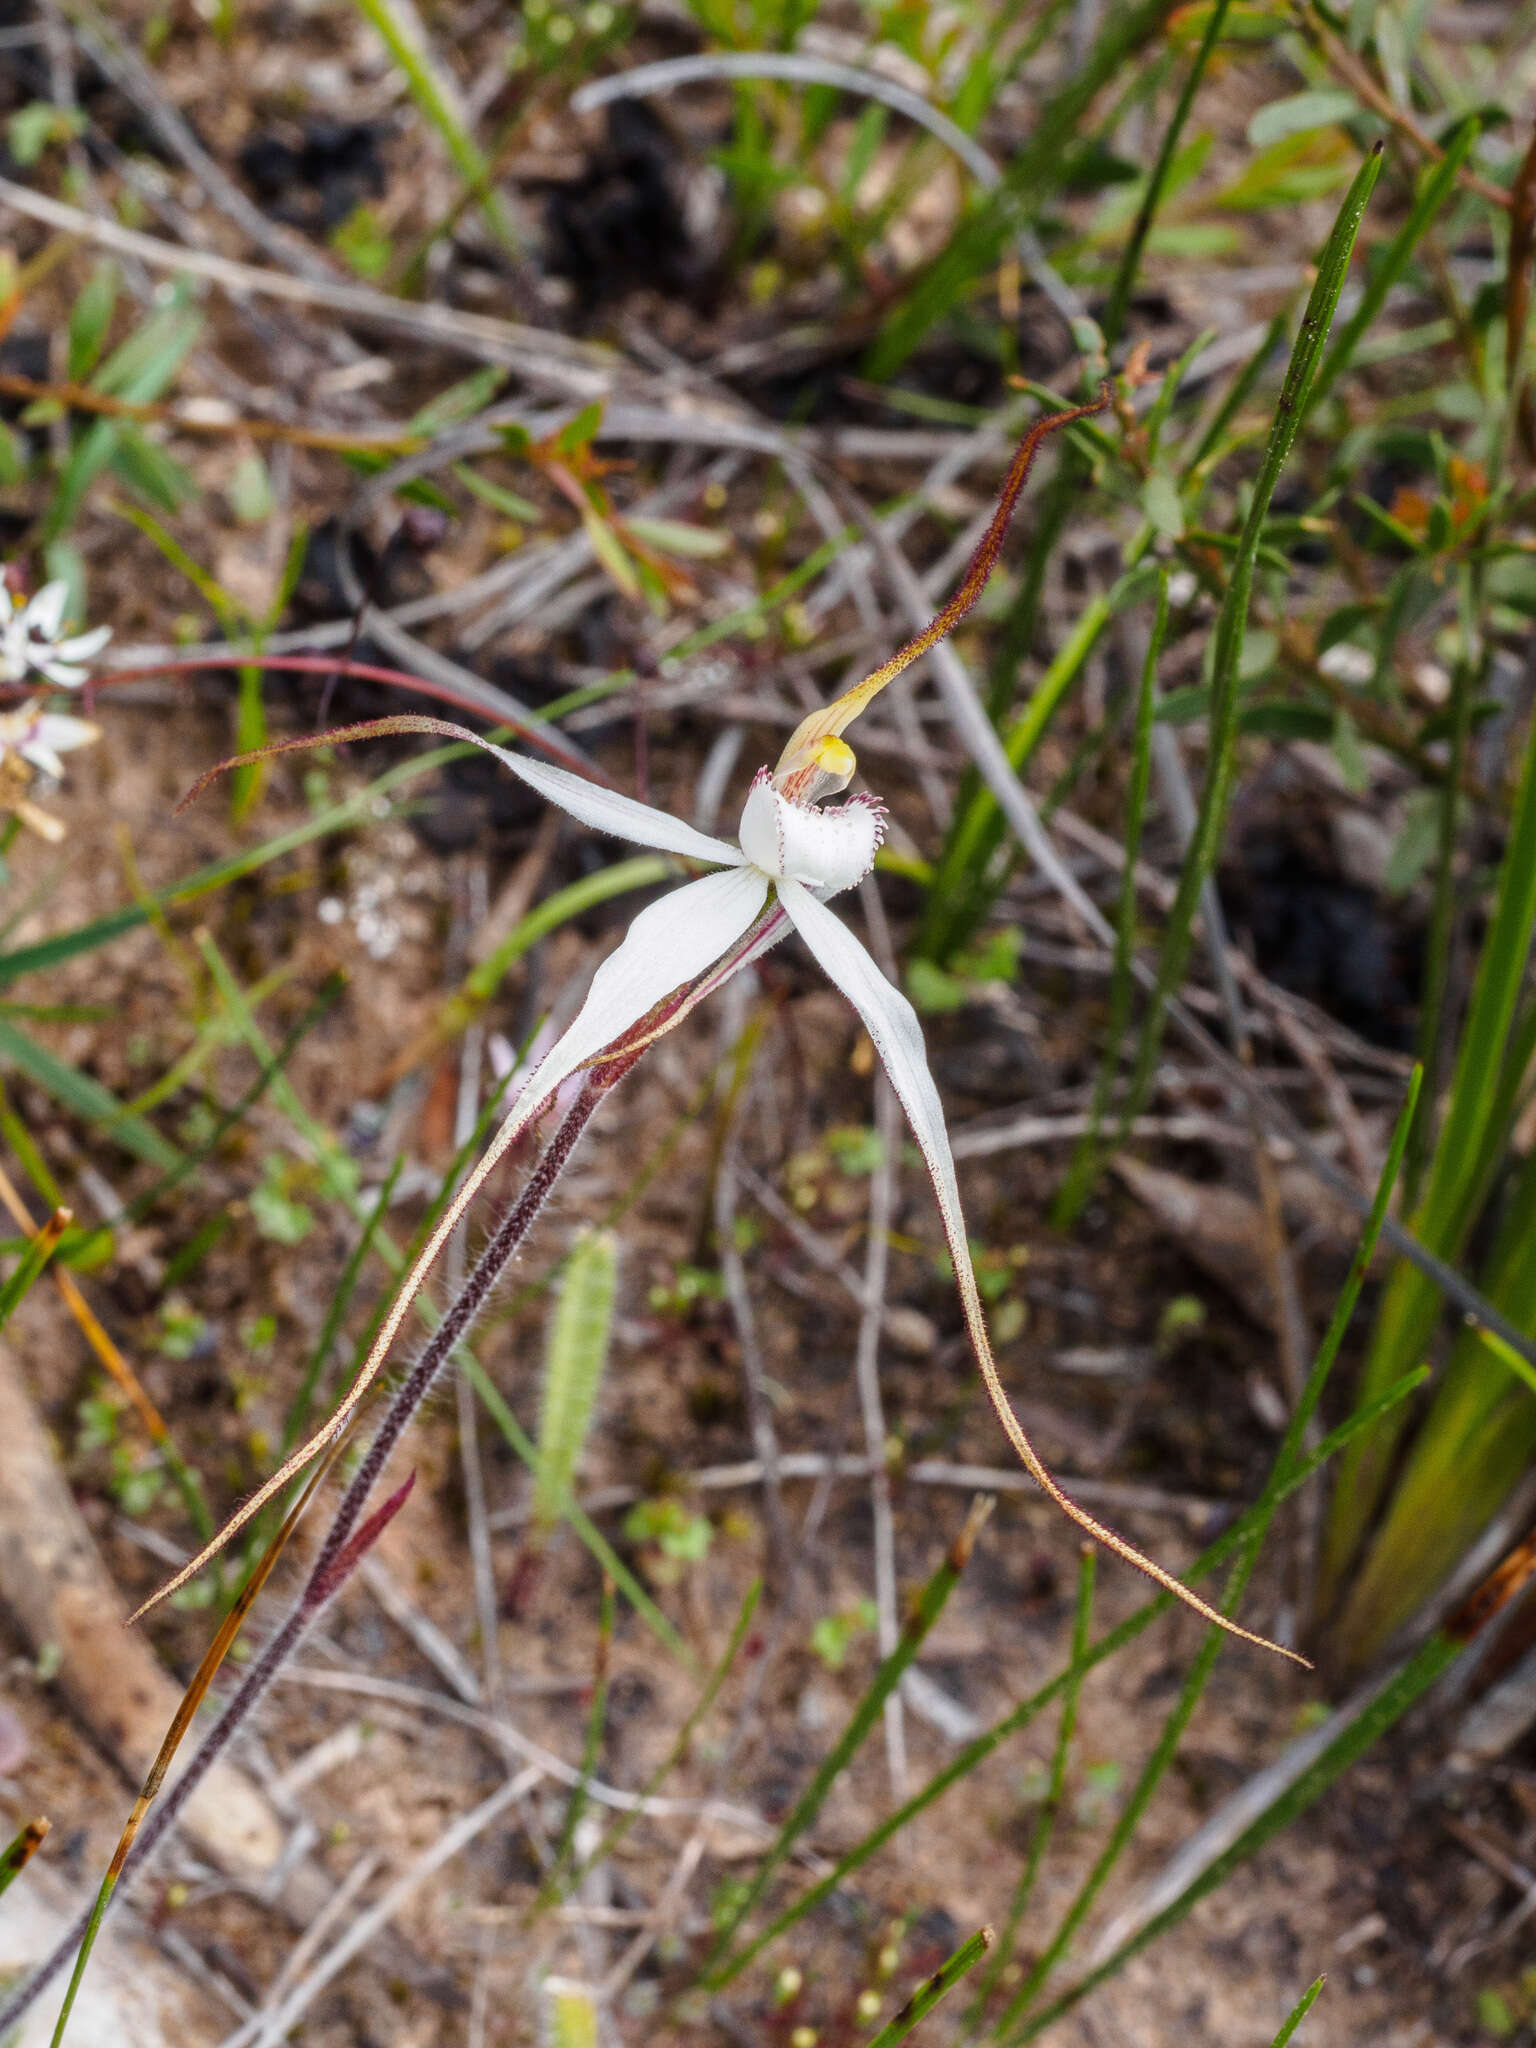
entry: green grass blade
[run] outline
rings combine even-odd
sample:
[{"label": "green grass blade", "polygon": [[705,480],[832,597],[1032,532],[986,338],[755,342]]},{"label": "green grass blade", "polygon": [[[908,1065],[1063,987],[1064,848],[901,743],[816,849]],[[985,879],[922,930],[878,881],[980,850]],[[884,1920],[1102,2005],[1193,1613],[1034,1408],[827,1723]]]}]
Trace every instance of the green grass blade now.
[{"label": "green grass blade", "polygon": [[[1005,836],[1005,824],[994,794],[976,778],[958,811],[925,899],[924,917],[914,949],[919,956],[942,964],[975,933],[1000,884],[991,875],[992,862]],[[1066,696],[1113,617],[1145,589],[1142,561],[1155,536],[1146,524],[1134,536],[1126,554],[1127,567],[1110,590],[1090,599],[1019,713],[1002,734],[1005,751],[1016,774],[1024,771]],[[1081,490],[1084,479],[1078,476],[1073,493]]]},{"label": "green grass blade", "polygon": [[[568,1495],[560,1510],[598,1562],[669,1651],[688,1668],[695,1668],[696,1660],[675,1629],[580,1506]],[[498,1428],[532,1475],[538,1473],[538,1449],[523,1429],[483,1367],[461,1348],[456,1356]]]},{"label": "green grass blade", "polygon": [[71,1213],[66,1207],[55,1210],[46,1223],[27,1240],[16,1267],[0,1288],[0,1329],[4,1328],[16,1308],[40,1277],[57,1247],[71,1219]]},{"label": "green grass blade", "polygon": [[870,2042],[867,2048],[896,2048],[976,1964],[991,1946],[994,1938],[989,1928],[982,1928],[957,1950],[934,1975],[924,1982],[902,2008]]},{"label": "green grass blade", "polygon": [[[1095,1668],[1127,1646],[1174,1604],[1172,1594],[1158,1593],[1104,1635],[1096,1644],[987,1730],[967,1743],[924,1787],[869,1832],[838,1860],[834,1868],[787,1908],[731,1963],[732,1976],[806,1915],[914,1819]],[[1417,1369],[1328,1434],[1314,1451],[1302,1458],[1299,1451],[1316,1399],[1300,1402],[1261,1496],[1182,1576],[1189,1585],[1197,1583],[1262,1534],[1281,1505],[1393,1404],[1405,1399],[1425,1380],[1425,1370]],[[1411,1100],[1396,1132],[1392,1151],[1344,1291],[1317,1360],[1306,1393],[1320,1393],[1327,1366],[1338,1347],[1361,1286],[1387,1209],[1393,1178],[1402,1155],[1413,1104]]]},{"label": "green grass blade", "polygon": [[[834,1868],[781,1914],[754,1942],[740,1963],[749,1961],[815,1908],[913,1820],[991,1756],[1005,1742],[1028,1726],[1072,1685],[1125,1648],[1175,1605],[1173,1595],[1160,1592],[1105,1634],[1078,1663],[1071,1664],[960,1750],[922,1789],[868,1833],[839,1859]],[[1328,1434],[1279,1490],[1278,1504],[1283,1504],[1388,1409],[1409,1397],[1428,1377],[1427,1368],[1418,1368]],[[1192,1585],[1226,1562],[1258,1524],[1261,1512],[1257,1505],[1247,1511],[1181,1576]]]},{"label": "green grass blade", "polygon": [[680,869],[671,857],[650,853],[613,862],[541,899],[517,924],[504,940],[467,975],[461,987],[446,1001],[439,1017],[437,1029],[446,1036],[457,1036],[496,993],[511,967],[545,936],[593,908],[625,894],[676,878]]},{"label": "green grass blade", "polygon": [[[1455,1261],[1466,1242],[1504,1142],[1511,1086],[1509,1053],[1536,921],[1536,730],[1533,723],[1492,915],[1477,971],[1442,1127],[1422,1201],[1410,1224],[1415,1237],[1441,1259]],[[1319,1613],[1328,1613],[1379,1504],[1406,1417],[1399,1412],[1358,1445],[1341,1465],[1324,1536],[1318,1599]],[[1387,1283],[1360,1382],[1365,1398],[1421,1357],[1431,1338],[1442,1306],[1439,1288],[1416,1268],[1400,1262]]]},{"label": "green grass blade", "polygon": [[333,1291],[321,1331],[312,1351],[301,1382],[285,1417],[281,1442],[284,1454],[291,1450],[308,1429],[320,1378],[357,1289],[361,1273],[387,1212],[406,1158],[403,1152],[395,1158]]},{"label": "green grass blade", "polygon": [[1133,1002],[1137,898],[1136,870],[1150,785],[1152,724],[1156,705],[1156,672],[1166,633],[1169,614],[1168,574],[1160,572],[1156,615],[1143,668],[1133,737],[1132,770],[1125,804],[1124,860],[1117,908],[1115,945],[1104,1049],[1091,1107],[1089,1128],[1078,1144],[1054,1206],[1053,1221],[1058,1229],[1068,1229],[1079,1213],[1097,1176],[1101,1160],[1101,1132],[1118,1073]]},{"label": "green grass blade", "polygon": [[1034,1824],[1025,1863],[996,1950],[980,1984],[966,2022],[972,2030],[980,2024],[987,2004],[1015,1948],[1062,1805],[1091,1623],[1097,1552],[1090,1544],[1082,1550],[1069,1669],[1079,1674],[1064,1690],[1047,1794]]},{"label": "green grass blade", "polygon": [[25,1824],[0,1853],[0,1896],[18,1878],[49,1832],[50,1824],[46,1819],[38,1818]]},{"label": "green grass blade", "polygon": [[1325,1976],[1319,1976],[1302,1996],[1284,2023],[1270,2048],[1286,2048],[1323,1989],[1326,1981]]},{"label": "green grass blade", "polygon": [[[1030,1972],[998,2022],[997,2037],[1011,2044],[1027,2037],[1029,2029],[1009,2031],[1029,2007],[1066,1951],[1129,1846],[1182,1741],[1226,1640],[1221,1629],[1210,1626],[1155,1746],[1102,1851]],[[1279,1489],[1293,1467],[1354,1312],[1409,1139],[1418,1102],[1421,1074],[1414,1072],[1359,1248],[1259,1501],[1257,1519],[1238,1550],[1222,1603],[1224,1613],[1236,1613],[1279,1503]]]},{"label": "green grass blade", "polygon": [[0,1018],[0,1060],[16,1068],[99,1134],[162,1171],[174,1171],[184,1164],[184,1154],[145,1120],[126,1109],[112,1093],[92,1077],[65,1062],[27,1036],[10,1019]]},{"label": "green grass blade", "polygon": [[572,1889],[576,1889],[585,1873],[606,1861],[638,1820],[646,1802],[653,1797],[688,1751],[694,1734],[708,1714],[733,1666],[757,1611],[763,1586],[760,1580],[749,1585],[726,1649],[664,1758],[641,1789],[640,1801],[618,1817],[575,1875]]},{"label": "green grass blade", "polygon": [[1481,132],[1481,119],[1472,115],[1460,123],[1445,145],[1445,156],[1424,170],[1413,205],[1399,230],[1368,270],[1360,304],[1342,325],[1319,371],[1308,402],[1309,409],[1322,401],[1352,361],[1356,348],[1379,314],[1390,291],[1399,280],[1421,238],[1455,189],[1461,168]]},{"label": "green grass blade", "polygon": [[1183,1920],[1200,1901],[1218,1889],[1232,1873],[1310,1807],[1421,1699],[1462,1652],[1463,1644],[1439,1632],[1428,1640],[1382,1691],[1340,1733],[1311,1766],[1172,1902],[1106,1959],[1035,2015],[1015,2040],[1020,2043],[1036,2039],[1135,1956]]},{"label": "green grass blade", "polygon": [[598,1762],[606,1720],[609,1683],[609,1664],[614,1618],[614,1589],[612,1580],[605,1576],[601,1595],[595,1677],[581,1761],[576,1783],[571,1792],[558,1844],[533,1909],[550,1905],[560,1896],[561,1881],[573,1855],[577,1829],[588,1801],[588,1790]]},{"label": "green grass blade", "polygon": [[94,949],[148,922],[154,911],[167,911],[190,904],[325,836],[374,822],[378,799],[461,756],[466,749],[456,745],[433,749],[400,764],[355,793],[294,828],[258,846],[209,865],[152,898],[148,904],[133,903],[53,937],[0,954],[0,987]]},{"label": "green grass blade", "polygon": [[1271,500],[1297,435],[1332,319],[1345,282],[1359,228],[1379,174],[1382,157],[1378,143],[1353,180],[1324,249],[1283,382],[1264,457],[1240,539],[1214,637],[1206,778],[1199,812],[1169,920],[1131,1085],[1121,1120],[1122,1136],[1145,1103],[1160,1050],[1168,1000],[1184,977],[1199,900],[1215,869],[1235,772],[1239,672],[1257,557]]},{"label": "green grass blade", "polygon": [[378,34],[404,76],[417,110],[437,130],[458,173],[478,202],[492,232],[508,254],[516,258],[521,252],[520,240],[507,207],[490,182],[490,167],[475,141],[461,123],[429,59],[408,29],[401,10],[386,0],[354,0],[360,12]]},{"label": "green grass blade", "polygon": [[895,1649],[882,1662],[839,1739],[825,1757],[760,1864],[755,1877],[724,1923],[700,1980],[708,1989],[719,1990],[739,1974],[768,1937],[762,1937],[732,1958],[727,1953],[734,1934],[761,1897],[773,1875],[796,1842],[815,1819],[834,1784],[882,1715],[884,1708],[961,1577],[990,1504],[982,1502],[972,1508],[963,1529],[920,1594],[908,1616]]},{"label": "green grass blade", "polygon": [[173,1189],[195,1174],[217,1151],[231,1131],[237,1128],[266,1092],[273,1079],[283,1072],[305,1037],[328,1013],[345,989],[345,978],[337,971],[326,976],[310,1005],[289,1031],[276,1053],[267,1056],[255,1081],[230,1108],[220,1114],[208,1138],[193,1151],[180,1156],[178,1164],[129,1202],[115,1215],[66,1246],[67,1256],[82,1256],[118,1229],[130,1228],[151,1212]]},{"label": "green grass blade", "polygon": [[1164,134],[1159,153],[1109,293],[1101,323],[1107,341],[1112,346],[1120,339],[1145,244],[1157,211],[1195,97],[1225,23],[1230,0],[1215,0],[1200,44],[1191,63],[1180,96]]},{"label": "green grass blade", "polygon": [[1045,198],[1056,189],[1056,175],[1066,154],[1085,131],[1093,101],[1161,32],[1180,0],[1142,0],[1140,5],[1107,9],[1102,28],[1086,58],[1036,112],[1031,133],[1007,167],[1002,186],[974,204],[943,251],[888,320],[867,360],[866,373],[875,383],[888,381],[931,329],[998,260],[1004,248]]}]

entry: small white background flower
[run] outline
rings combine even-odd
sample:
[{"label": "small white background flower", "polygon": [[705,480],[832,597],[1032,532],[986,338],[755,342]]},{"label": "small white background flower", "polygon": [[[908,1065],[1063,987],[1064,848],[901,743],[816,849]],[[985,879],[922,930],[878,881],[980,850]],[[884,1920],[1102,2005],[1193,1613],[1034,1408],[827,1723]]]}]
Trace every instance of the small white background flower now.
[{"label": "small white background flower", "polygon": [[26,604],[12,607],[0,630],[0,682],[19,685],[38,675],[59,688],[77,689],[88,680],[88,662],[100,652],[111,637],[111,628],[99,627],[75,636],[61,637],[70,586],[61,579],[48,582]]}]

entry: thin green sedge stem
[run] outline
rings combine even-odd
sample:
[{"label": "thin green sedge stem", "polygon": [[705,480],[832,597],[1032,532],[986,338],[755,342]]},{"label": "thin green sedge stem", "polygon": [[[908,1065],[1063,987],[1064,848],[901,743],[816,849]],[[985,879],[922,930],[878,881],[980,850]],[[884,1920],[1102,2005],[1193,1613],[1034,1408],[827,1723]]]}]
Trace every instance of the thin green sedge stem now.
[{"label": "thin green sedge stem", "polygon": [[323,1326],[313,1348],[299,1386],[285,1416],[281,1440],[282,1449],[287,1452],[306,1430],[321,1376],[352,1301],[366,1260],[388,1210],[406,1158],[403,1152],[394,1159],[331,1296]]},{"label": "thin green sedge stem", "polygon": [[116,1231],[132,1228],[213,1155],[262,1098],[293,1057],[300,1044],[332,1008],[345,989],[345,978],[338,972],[327,975],[316,996],[274,1052],[264,1049],[258,1076],[229,1109],[219,1115],[208,1138],[148,1188],[125,1204],[121,1210],[65,1247],[72,1258],[88,1256],[97,1246],[107,1244]]},{"label": "thin green sedge stem", "polygon": [[[689,1670],[697,1670],[697,1662],[689,1648],[573,1496],[567,1493],[560,1514],[578,1534],[604,1572],[612,1578],[667,1649]],[[500,1392],[474,1357],[462,1348],[455,1355],[496,1426],[531,1473],[537,1473],[540,1463],[537,1446],[522,1428]]]},{"label": "thin green sedge stem", "polygon": [[[1239,1547],[1222,1603],[1223,1612],[1235,1612],[1247,1587],[1278,1504],[1278,1483],[1294,1465],[1352,1316],[1410,1136],[1419,1099],[1423,1070],[1415,1070],[1400,1114],[1371,1213],[1346,1282],[1259,1501],[1260,1516]],[[1135,1833],[1175,1755],[1202,1696],[1223,1644],[1220,1629],[1209,1628],[1156,1744],[1102,1851],[1047,1945],[997,2024],[999,2039],[1011,2045],[1025,2036],[1009,2031],[1038,1995],[1089,1913]]]},{"label": "thin green sedge stem", "polygon": [[[434,749],[403,762],[347,798],[262,845],[204,867],[181,882],[155,894],[152,902],[161,912],[186,906],[320,839],[373,820],[379,799],[460,757],[462,748],[451,746]],[[0,986],[92,950],[149,922],[149,909],[133,903],[62,934],[0,954]]]},{"label": "thin green sedge stem", "polygon": [[1474,702],[1481,677],[1465,638],[1470,604],[1469,582],[1477,573],[1465,564],[1458,580],[1464,644],[1453,671],[1451,693],[1451,741],[1446,773],[1439,792],[1436,862],[1421,995],[1419,1056],[1426,1078],[1426,1110],[1409,1149],[1404,1179],[1404,1212],[1411,1214],[1417,1205],[1422,1180],[1432,1154],[1438,1123],[1438,1082],[1449,1022],[1445,1014],[1453,939],[1458,920],[1456,865],[1463,774],[1466,768]]},{"label": "thin green sedge stem", "polygon": [[359,11],[378,34],[403,74],[418,111],[436,128],[461,178],[479,203],[487,223],[506,254],[517,260],[522,254],[520,238],[504,201],[490,183],[490,166],[451,105],[428,58],[407,33],[395,8],[385,0],[354,0]]},{"label": "thin green sedge stem", "polygon": [[1424,170],[1413,205],[1399,230],[1369,267],[1359,304],[1341,327],[1317,375],[1308,404],[1308,410],[1320,404],[1352,361],[1360,344],[1407,265],[1416,246],[1456,186],[1458,174],[1482,130],[1481,116],[1471,115],[1461,122],[1447,144],[1444,158]]},{"label": "thin green sedge stem", "polygon": [[11,1315],[42,1274],[72,1220],[72,1212],[67,1208],[58,1208],[28,1240],[16,1267],[0,1288],[0,1330],[5,1326]]},{"label": "thin green sedge stem", "polygon": [[1033,211],[1039,195],[1050,190],[1065,151],[1081,133],[1096,98],[1146,46],[1159,38],[1178,0],[1141,0],[1141,4],[1108,9],[1101,30],[1083,61],[1037,111],[1027,143],[1010,161],[1001,187],[974,205],[961,221],[945,250],[920,276],[907,297],[888,320],[867,361],[866,374],[877,383],[887,382],[929,331],[997,260],[1003,248]]},{"label": "thin green sedge stem", "polygon": [[1096,1550],[1085,1544],[1081,1553],[1070,1663],[1080,1675],[1064,1689],[1047,1795],[1036,1818],[1026,1859],[996,1951],[980,1983],[966,2021],[968,2035],[974,2035],[1005,1966],[1013,1954],[1062,1805],[1084,1667],[1089,1645],[1096,1571]]},{"label": "thin green sedge stem", "polygon": [[0,1853],[0,1896],[4,1893],[21,1874],[48,1834],[51,1824],[46,1818],[39,1817],[26,1823]]},{"label": "thin green sedge stem", "polygon": [[[1527,741],[1514,813],[1447,1099],[1445,1115],[1422,1197],[1409,1223],[1414,1238],[1440,1261],[1457,1259],[1493,1180],[1507,1143],[1508,1116],[1519,1086],[1518,1057],[1529,1058],[1533,1040],[1519,1022],[1527,961],[1536,924],[1536,730],[1534,723]],[[1372,1438],[1357,1445],[1341,1468],[1325,1533],[1317,1599],[1319,1614],[1331,1611],[1386,1485],[1404,1418],[1395,1418]],[[1384,1290],[1360,1382],[1366,1397],[1399,1371],[1404,1360],[1422,1357],[1442,1308],[1440,1283],[1415,1267],[1398,1264]],[[1521,1333],[1506,1327],[1506,1339]]]},{"label": "thin green sedge stem", "polygon": [[983,1928],[976,1933],[941,1966],[940,1970],[927,1980],[868,2044],[868,2048],[896,2048],[977,1963],[993,1944],[994,1938],[991,1928]]},{"label": "thin green sedge stem", "polygon": [[1172,116],[1164,132],[1159,152],[1114,278],[1101,322],[1106,341],[1112,348],[1121,337],[1142,255],[1194,100],[1224,25],[1231,0],[1215,0],[1200,44],[1192,60]]},{"label": "thin green sedge stem", "polygon": [[1286,2048],[1323,1989],[1327,1978],[1321,1974],[1302,1996],[1287,2018],[1270,2048]]},{"label": "thin green sedge stem", "polygon": [[756,1580],[749,1586],[724,1654],[714,1669],[663,1761],[646,1781],[634,1806],[622,1813],[572,1876],[571,1890],[577,1890],[586,1874],[604,1864],[636,1823],[648,1801],[687,1754],[695,1732],[713,1706],[743,1644],[756,1613],[762,1590],[762,1580]]},{"label": "thin green sedge stem", "polygon": [[1132,770],[1125,811],[1125,860],[1121,875],[1105,1043],[1091,1107],[1089,1128],[1079,1142],[1053,1208],[1053,1221],[1058,1229],[1067,1229],[1079,1214],[1102,1164],[1102,1125],[1110,1103],[1130,1020],[1135,986],[1134,970],[1137,902],[1136,870],[1150,785],[1152,726],[1157,702],[1156,673],[1169,619],[1169,580],[1166,570],[1160,572],[1156,613],[1144,661],[1133,736]]}]

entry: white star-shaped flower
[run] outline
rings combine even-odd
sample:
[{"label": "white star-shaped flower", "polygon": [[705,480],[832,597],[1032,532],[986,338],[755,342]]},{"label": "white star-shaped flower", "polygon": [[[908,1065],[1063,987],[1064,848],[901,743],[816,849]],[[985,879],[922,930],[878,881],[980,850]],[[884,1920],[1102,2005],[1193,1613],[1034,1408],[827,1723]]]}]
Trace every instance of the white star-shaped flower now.
[{"label": "white star-shaped flower", "polygon": [[92,743],[99,737],[100,729],[95,724],[70,715],[44,712],[25,706],[0,715],[0,762],[12,755],[54,778],[61,778],[64,771],[60,755]]},{"label": "white star-shaped flower", "polygon": [[60,688],[76,689],[89,680],[88,664],[111,639],[111,628],[99,627],[75,636],[61,637],[69,586],[62,579],[49,582],[24,604],[13,607],[0,626],[0,682],[19,685],[37,674]]}]

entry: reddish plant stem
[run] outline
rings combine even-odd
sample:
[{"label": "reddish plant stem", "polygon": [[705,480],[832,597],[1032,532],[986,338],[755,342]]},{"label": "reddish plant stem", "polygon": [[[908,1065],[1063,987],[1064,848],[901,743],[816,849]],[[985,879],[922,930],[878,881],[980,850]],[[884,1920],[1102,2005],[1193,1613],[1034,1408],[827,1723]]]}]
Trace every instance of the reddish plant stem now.
[{"label": "reddish plant stem", "polygon": [[[320,1613],[338,1591],[388,1514],[376,1516],[360,1531],[358,1521],[399,1440],[446,1362],[475,1321],[509,1261],[520,1247],[604,1094],[628,1072],[640,1055],[639,1050],[614,1058],[587,1080],[512,1208],[493,1232],[471,1272],[396,1393],[341,1500],[299,1598],[256,1659],[181,1776],[150,1812],[121,1869],[118,1893],[167,1836],[193,1793],[245,1723]],[[92,1917],[86,1911],[32,1976],[0,2005],[0,2039],[16,2023],[77,1950]]]}]

